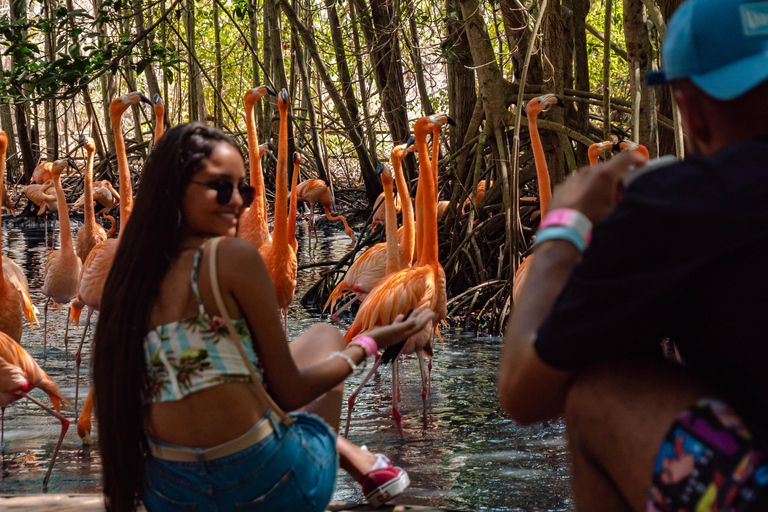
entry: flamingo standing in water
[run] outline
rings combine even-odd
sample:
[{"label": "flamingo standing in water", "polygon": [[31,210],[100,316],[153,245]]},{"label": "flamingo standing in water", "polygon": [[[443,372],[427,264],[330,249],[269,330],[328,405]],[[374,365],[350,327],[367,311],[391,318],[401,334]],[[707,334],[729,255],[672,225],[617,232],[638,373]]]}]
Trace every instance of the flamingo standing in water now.
[{"label": "flamingo standing in water", "polygon": [[[43,488],[46,488],[59,450],[69,426],[69,421],[60,412],[60,403],[70,406],[57,386],[39,366],[24,348],[5,333],[0,332],[0,408],[2,416],[0,431],[0,448],[2,447],[4,434],[4,410],[11,403],[22,398],[27,398],[41,407],[60,421],[62,425],[60,436],[53,453],[51,461],[43,481]],[[27,393],[36,387],[42,389],[51,399],[54,409],[52,409]]]},{"label": "flamingo standing in water", "polygon": [[249,158],[250,183],[256,192],[254,200],[248,209],[242,213],[238,222],[238,237],[248,241],[258,248],[264,244],[272,241],[267,220],[267,213],[266,196],[261,164],[261,158],[263,154],[258,144],[257,130],[254,118],[254,106],[257,101],[268,94],[275,96],[276,94],[270,87],[264,85],[247,90],[244,96],[245,112]]},{"label": "flamingo standing in water", "polygon": [[[342,281],[332,291],[325,305],[324,312],[329,306],[332,313],[332,321],[346,330],[348,328],[339,321],[339,315],[358,300],[363,300],[376,284],[387,275],[386,266],[387,243],[379,243],[368,249],[350,266]],[[415,242],[414,235],[414,216],[412,204],[403,172],[401,162],[408,152],[416,151],[412,136],[406,143],[395,147],[390,155],[395,174],[399,197],[403,214],[403,227],[397,232],[401,264],[401,269],[409,266],[412,260]],[[336,302],[350,291],[355,296],[340,309],[334,313]]]},{"label": "flamingo standing in water", "polygon": [[44,309],[44,358],[47,350],[47,317],[49,298],[57,304],[67,304],[77,295],[78,287],[78,279],[82,266],[81,260],[75,252],[71,234],[67,204],[61,182],[61,175],[69,166],[77,168],[71,160],[56,160],[52,167],[54,185],[58,202],[60,249],[50,252],[46,261],[44,281],[42,289],[43,293],[47,297]]},{"label": "flamingo standing in water", "polygon": [[[2,256],[2,275],[0,275],[0,330],[17,342],[21,340],[23,325],[22,313],[24,313],[34,329],[33,321],[37,321],[35,310],[29,295],[29,287],[26,277],[18,266],[9,258]],[[7,134],[0,129],[0,177],[5,175],[5,159],[7,147]],[[2,234],[0,225],[0,253],[2,246]],[[0,189],[4,191],[2,178],[0,180]]]},{"label": "flamingo standing in water", "polygon": [[414,310],[431,309],[437,317],[425,326],[423,331],[414,335],[406,341],[386,349],[378,364],[393,362],[393,415],[400,437],[404,438],[399,410],[397,406],[398,384],[396,359],[401,352],[417,354],[423,386],[422,396],[426,413],[427,383],[423,355],[424,351],[431,351],[430,339],[439,321],[447,315],[446,287],[445,274],[438,260],[437,217],[437,186],[434,172],[430,164],[426,140],[427,134],[437,126],[454,123],[447,115],[436,114],[418,119],[414,131],[420,166],[416,211],[421,211],[422,250],[415,265],[386,276],[370,293],[362,304],[354,321],[345,334],[345,340],[348,344],[359,334],[380,326],[389,325],[400,315],[408,315]]},{"label": "flamingo standing in water", "polygon": [[[284,328],[287,333],[287,311],[295,293],[297,266],[297,257],[289,239],[288,213],[287,144],[288,93],[286,89],[282,89],[278,96],[278,106],[280,113],[280,125],[275,190],[274,219],[274,226],[271,242],[264,243],[259,249],[261,255],[272,279],[275,290]],[[260,201],[257,194],[256,202]]]},{"label": "flamingo standing in water", "polygon": [[[351,238],[352,242],[357,241],[354,232],[349,226],[346,220],[343,216],[333,216],[330,211],[331,200],[329,188],[325,182],[319,179],[310,179],[299,184],[297,189],[299,201],[308,202],[310,205],[310,229],[314,231],[316,243],[318,239],[314,216],[314,208],[316,203],[320,203],[324,210],[326,218],[332,221],[337,221],[341,220],[344,225],[346,234]],[[310,234],[310,243],[311,241],[311,232]]]},{"label": "flamingo standing in water", "polygon": [[[537,174],[540,205],[540,219],[544,218],[547,212],[552,195],[548,169],[543,148],[537,126],[537,119],[539,114],[555,105],[563,106],[562,101],[553,94],[549,94],[531,99],[526,108],[526,114],[528,119],[529,129]],[[534,255],[530,255],[524,260],[518,269],[513,280],[513,300],[516,304],[527,277],[527,271]]]},{"label": "flamingo standing in water", "polygon": [[[105,282],[112,265],[119,241],[119,234],[117,239],[108,239],[93,247],[84,263],[79,283],[78,297],[88,308],[88,313],[76,357],[76,388],[75,409],[77,410],[79,394],[79,373],[81,362],[81,351],[90,323],[92,312],[100,308]],[[140,101],[152,105],[149,99],[139,92],[130,92],[112,100],[110,107],[110,117],[115,143],[119,177],[119,184],[122,197],[120,204],[121,226],[125,226],[129,219],[133,205],[132,184],[123,135],[120,121],[124,112],[132,105]],[[92,387],[89,394],[94,392]]]}]

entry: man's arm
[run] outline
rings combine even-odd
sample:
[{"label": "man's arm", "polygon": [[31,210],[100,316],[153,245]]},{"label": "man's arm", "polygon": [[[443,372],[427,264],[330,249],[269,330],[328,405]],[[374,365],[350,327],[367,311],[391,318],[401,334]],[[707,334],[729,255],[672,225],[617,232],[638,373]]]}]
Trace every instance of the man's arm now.
[{"label": "man's arm", "polygon": [[[579,251],[572,243],[561,240],[548,240],[536,248],[526,284],[521,293],[506,333],[499,374],[498,389],[501,404],[514,420],[524,424],[528,424],[553,418],[562,413],[569,388],[574,372],[559,370],[545,363],[535,351],[534,344],[538,330],[551,311],[556,300],[563,290],[574,268],[581,258]],[[585,215],[594,223],[600,222],[613,210],[621,176],[629,168],[643,163],[642,159],[630,153],[623,153],[606,164],[582,169],[578,175],[569,178],[555,192],[551,209],[564,208],[576,209]]]},{"label": "man's arm", "polygon": [[574,266],[579,262],[581,255],[574,245],[569,242],[560,240],[552,240],[542,243],[536,250],[527,279],[506,332],[498,383],[499,398],[502,405],[512,418],[524,425],[553,418],[561,413],[573,373],[556,369],[543,362],[535,352],[534,343],[537,330],[549,313],[565,285]]}]

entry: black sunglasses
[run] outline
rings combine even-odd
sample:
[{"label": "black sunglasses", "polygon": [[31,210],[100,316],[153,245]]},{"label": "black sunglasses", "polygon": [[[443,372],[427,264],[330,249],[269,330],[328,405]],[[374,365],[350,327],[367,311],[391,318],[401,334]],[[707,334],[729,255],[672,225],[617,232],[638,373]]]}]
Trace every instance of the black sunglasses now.
[{"label": "black sunglasses", "polygon": [[[190,180],[190,183],[192,183],[207,187],[216,191],[217,195],[216,199],[219,205],[225,205],[229,203],[231,199],[233,191],[235,187],[230,181],[220,179],[207,183]],[[242,199],[243,203],[242,207],[245,208],[249,207],[254,200],[256,192],[254,188],[245,184],[239,184],[237,187],[238,192]]]}]

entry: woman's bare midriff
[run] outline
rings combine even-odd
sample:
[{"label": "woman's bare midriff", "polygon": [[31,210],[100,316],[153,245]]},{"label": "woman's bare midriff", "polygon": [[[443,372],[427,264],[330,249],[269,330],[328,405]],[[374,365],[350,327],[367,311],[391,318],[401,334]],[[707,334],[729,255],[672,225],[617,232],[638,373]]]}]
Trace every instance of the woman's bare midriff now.
[{"label": "woman's bare midriff", "polygon": [[247,383],[223,383],[194,392],[180,400],[150,404],[147,432],[160,441],[187,447],[206,448],[218,445],[239,437],[256,424],[264,415],[269,408],[253,384]]}]

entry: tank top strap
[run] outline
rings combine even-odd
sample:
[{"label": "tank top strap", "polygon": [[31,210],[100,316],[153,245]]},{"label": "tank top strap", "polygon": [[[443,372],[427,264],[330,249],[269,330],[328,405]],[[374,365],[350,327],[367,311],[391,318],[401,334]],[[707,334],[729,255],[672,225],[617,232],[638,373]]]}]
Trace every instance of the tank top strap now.
[{"label": "tank top strap", "polygon": [[193,262],[193,266],[191,274],[191,286],[197,302],[198,304],[199,315],[201,316],[205,314],[204,304],[203,303],[199,291],[198,283],[199,271],[199,264],[205,247],[210,240],[208,240],[199,247],[195,254]]}]

